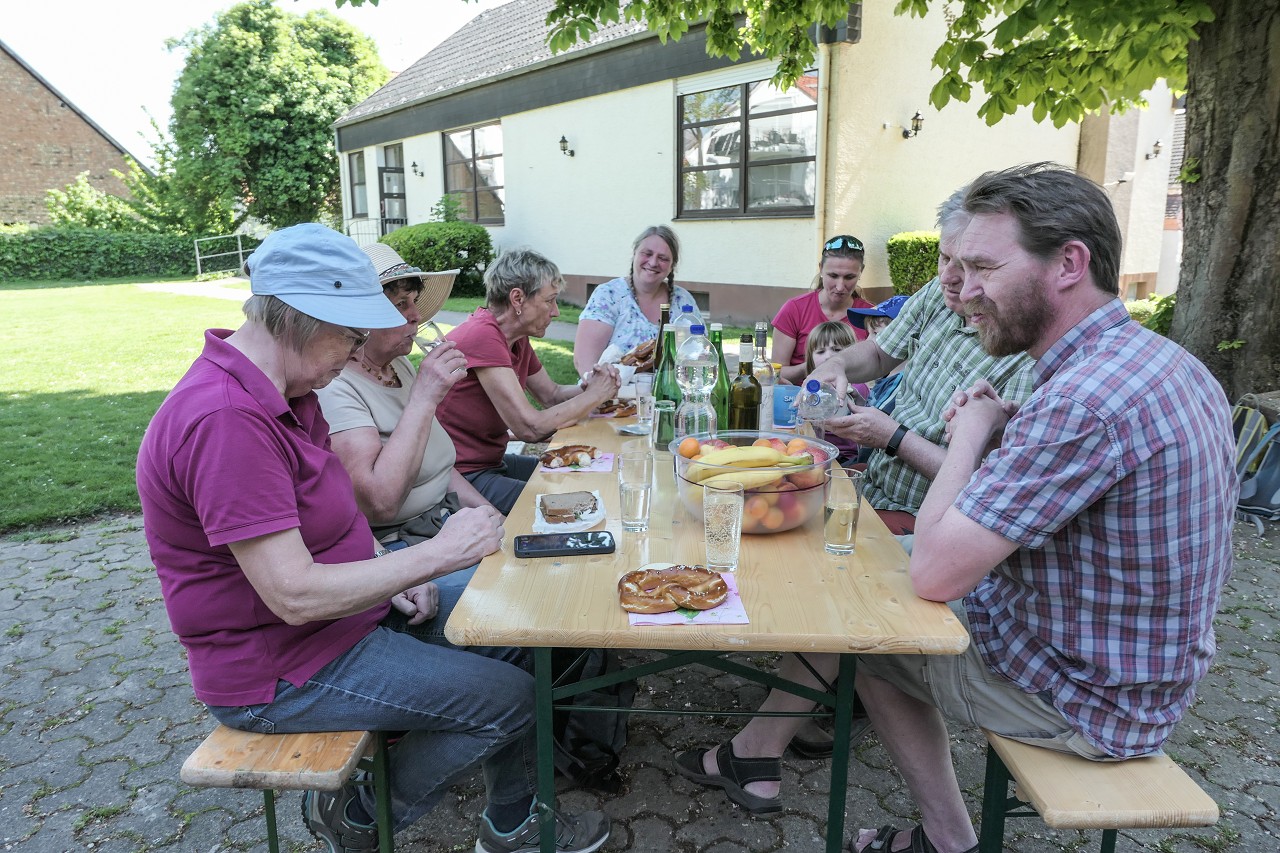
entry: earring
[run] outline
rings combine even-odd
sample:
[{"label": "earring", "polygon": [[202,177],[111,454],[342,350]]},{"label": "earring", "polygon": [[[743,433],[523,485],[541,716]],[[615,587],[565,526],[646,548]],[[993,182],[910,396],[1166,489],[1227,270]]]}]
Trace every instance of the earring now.
[{"label": "earring", "polygon": [[522,312],[518,309],[515,312],[517,316],[520,316]]}]

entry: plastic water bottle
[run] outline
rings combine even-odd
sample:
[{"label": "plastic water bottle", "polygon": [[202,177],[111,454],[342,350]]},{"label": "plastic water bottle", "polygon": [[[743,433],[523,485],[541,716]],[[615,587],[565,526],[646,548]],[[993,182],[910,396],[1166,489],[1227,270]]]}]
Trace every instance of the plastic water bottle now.
[{"label": "plastic water bottle", "polygon": [[676,344],[677,348],[685,341],[691,332],[691,328],[701,320],[693,311],[693,306],[686,304],[681,306],[680,312],[671,322],[676,326]]},{"label": "plastic water bottle", "polygon": [[826,383],[821,383],[815,379],[810,379],[805,384],[804,389],[797,399],[797,415],[801,420],[818,421],[848,413],[848,408],[836,395],[834,387]]},{"label": "plastic water bottle", "polygon": [[757,321],[754,328],[754,357],[752,365],[753,374],[761,386],[761,401],[758,420],[760,430],[767,431],[774,429],[773,406],[773,394],[778,377],[766,353],[766,347],[768,328],[765,322]]},{"label": "plastic water bottle", "polygon": [[714,434],[717,430],[716,414],[710,398],[718,377],[719,356],[701,324],[693,324],[688,337],[676,348],[676,379],[684,399],[676,412],[676,438],[693,434]]}]

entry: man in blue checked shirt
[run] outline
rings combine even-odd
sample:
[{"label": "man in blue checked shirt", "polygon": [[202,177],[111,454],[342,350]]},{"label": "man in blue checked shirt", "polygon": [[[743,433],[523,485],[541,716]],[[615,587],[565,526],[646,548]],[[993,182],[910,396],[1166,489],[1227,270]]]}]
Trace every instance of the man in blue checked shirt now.
[{"label": "man in blue checked shirt", "polygon": [[983,175],[970,186],[962,203],[971,218],[957,244],[964,281],[959,297],[988,354],[1028,353],[1035,361],[1035,392],[1019,407],[1005,403],[985,381],[957,392],[946,414],[949,448],[920,508],[910,570],[916,592],[926,599],[957,602],[972,635],[971,648],[962,656],[865,656],[859,660],[857,687],[878,733],[906,778],[924,820],[911,831],[862,831],[852,849],[908,849],[952,853],[976,849],[976,837],[952,769],[944,716],[1029,743],[1101,760],[1120,760],[1158,751],[1186,710],[1216,651],[1212,619],[1232,566],[1231,527],[1237,492],[1230,405],[1207,369],[1178,345],[1133,323],[1117,295],[1121,236],[1110,201],[1098,186],[1059,166],[1041,163]]}]

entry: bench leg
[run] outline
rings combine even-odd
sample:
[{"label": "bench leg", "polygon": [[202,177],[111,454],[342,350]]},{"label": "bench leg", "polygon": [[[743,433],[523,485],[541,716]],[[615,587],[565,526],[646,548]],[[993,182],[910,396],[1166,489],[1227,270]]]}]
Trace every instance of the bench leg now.
[{"label": "bench leg", "polygon": [[1103,833],[1100,853],[1114,853],[1117,840],[1117,829],[1105,829]]},{"label": "bench leg", "polygon": [[992,746],[988,745],[986,763],[979,849],[980,853],[1001,853],[1002,847],[1010,777],[1007,768]]},{"label": "bench leg", "polygon": [[270,853],[279,853],[279,843],[276,816],[274,791],[269,788],[263,790],[264,802],[264,815],[267,826],[268,846]]},{"label": "bench leg", "polygon": [[388,746],[386,732],[375,732],[376,743],[373,766],[376,820],[378,828],[379,847],[380,853],[393,853],[394,845],[393,839],[394,827],[392,820]]}]

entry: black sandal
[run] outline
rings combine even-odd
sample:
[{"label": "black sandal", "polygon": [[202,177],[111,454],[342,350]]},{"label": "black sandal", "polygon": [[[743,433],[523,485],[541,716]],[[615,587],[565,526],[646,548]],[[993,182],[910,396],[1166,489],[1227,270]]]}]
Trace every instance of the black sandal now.
[{"label": "black sandal", "polygon": [[[928,838],[922,826],[918,824],[911,829],[910,846],[894,851],[891,846],[894,838],[900,830],[892,825],[885,825],[880,828],[872,841],[860,851],[855,851],[856,835],[850,844],[850,850],[854,853],[938,853],[937,849]],[[979,845],[975,845],[962,853],[978,853]]]},{"label": "black sandal", "polygon": [[762,797],[747,792],[744,787],[752,782],[767,781],[781,781],[781,761],[777,758],[741,758],[733,754],[731,741],[717,747],[716,757],[719,774],[705,773],[703,762],[705,751],[701,749],[686,750],[675,758],[675,769],[684,777],[696,783],[723,789],[730,800],[754,815],[775,813],[782,811],[782,800],[780,796]]}]

